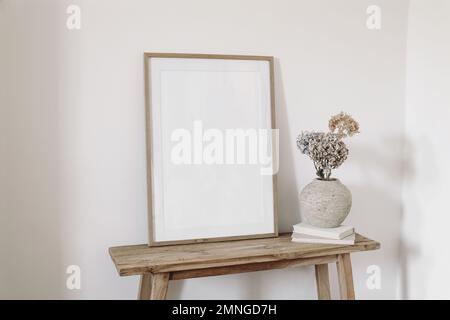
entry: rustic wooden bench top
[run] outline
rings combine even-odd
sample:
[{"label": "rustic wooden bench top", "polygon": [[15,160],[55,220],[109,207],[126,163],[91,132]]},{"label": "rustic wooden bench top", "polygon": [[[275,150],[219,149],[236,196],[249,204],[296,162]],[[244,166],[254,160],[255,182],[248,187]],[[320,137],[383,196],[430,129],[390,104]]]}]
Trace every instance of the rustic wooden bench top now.
[{"label": "rustic wooden bench top", "polygon": [[[147,273],[157,273],[176,272],[201,269],[248,265],[272,262],[278,262],[309,258],[331,257],[341,254],[378,249],[380,244],[357,233],[355,245],[344,245],[303,244],[291,242],[289,234],[283,234],[276,238],[257,239],[221,242],[177,245],[158,247],[149,247],[145,245],[122,246],[109,248],[109,252],[120,276],[141,275]],[[190,277],[195,277],[195,272],[191,272]],[[284,267],[283,263],[279,267]],[[186,274],[183,278],[187,278]]]},{"label": "rustic wooden bench top", "polygon": [[374,250],[380,247],[379,243],[358,234],[354,245],[345,245],[303,244],[291,242],[291,234],[283,234],[276,238],[257,239],[208,243],[204,243],[151,247],[140,245],[113,247],[108,250],[120,276],[140,275],[140,282],[138,294],[139,299],[166,299],[169,280],[176,280],[200,277],[213,276],[307,265],[314,265],[318,299],[330,299],[330,292],[328,263],[336,263],[338,276],[340,295],[342,299],[355,299],[350,253],[361,251]]}]

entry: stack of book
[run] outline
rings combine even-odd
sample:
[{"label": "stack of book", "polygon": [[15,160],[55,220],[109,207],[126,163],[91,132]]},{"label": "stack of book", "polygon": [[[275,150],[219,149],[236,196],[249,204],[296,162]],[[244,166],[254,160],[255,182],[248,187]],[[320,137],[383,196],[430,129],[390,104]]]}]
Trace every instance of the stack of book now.
[{"label": "stack of book", "polygon": [[300,223],[293,226],[292,241],[302,243],[327,244],[352,245],[355,243],[355,232],[353,226],[348,226],[342,225],[338,227],[332,228],[321,228],[310,225],[306,223]]}]

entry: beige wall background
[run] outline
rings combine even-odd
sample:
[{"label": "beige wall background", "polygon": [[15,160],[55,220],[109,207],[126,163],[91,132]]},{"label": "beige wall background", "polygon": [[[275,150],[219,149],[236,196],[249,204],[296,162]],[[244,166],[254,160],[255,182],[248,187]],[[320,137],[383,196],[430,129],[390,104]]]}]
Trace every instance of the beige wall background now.
[{"label": "beige wall background", "polygon": [[[342,110],[350,113],[360,122],[361,134],[349,141],[351,154],[347,162],[335,174],[353,191],[354,205],[348,223],[355,225],[358,231],[382,242],[382,250],[354,256],[355,289],[358,298],[389,299],[403,296],[405,261],[402,257],[402,184],[405,106],[406,52],[408,1],[324,0],[249,0],[245,1],[169,0],[89,0],[0,0],[0,113],[1,133],[0,298],[135,299],[138,278],[119,278],[107,253],[108,246],[145,243],[147,236],[143,71],[142,53],[146,51],[269,55],[276,56],[276,109],[280,134],[279,210],[281,231],[290,231],[291,225],[300,221],[297,192],[315,177],[312,165],[296,148],[295,140],[300,130],[325,129],[329,116]],[[168,297],[192,299],[314,299],[316,295],[312,268],[293,269],[174,282],[170,284]],[[65,285],[68,265],[80,265],[82,273],[82,290],[68,290]],[[382,9],[382,29],[368,30],[366,8],[373,3]],[[81,30],[68,30],[66,9],[71,3],[81,6]],[[382,286],[380,290],[368,290],[366,267],[376,264],[381,268]],[[333,291],[337,293],[334,268],[332,269]]]}]

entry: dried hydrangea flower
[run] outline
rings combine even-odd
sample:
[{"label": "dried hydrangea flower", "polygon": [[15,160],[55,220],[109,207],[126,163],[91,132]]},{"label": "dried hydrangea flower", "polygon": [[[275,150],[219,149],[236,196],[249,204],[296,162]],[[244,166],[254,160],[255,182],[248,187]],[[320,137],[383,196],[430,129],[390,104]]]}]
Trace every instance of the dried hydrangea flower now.
[{"label": "dried hydrangea flower", "polygon": [[308,154],[313,161],[317,171],[318,175],[322,178],[328,179],[331,174],[331,169],[335,169],[339,167],[347,158],[348,154],[348,149],[345,144],[341,139],[340,135],[332,133],[321,134],[320,138],[309,144],[308,150]]},{"label": "dried hydrangea flower", "polygon": [[337,133],[341,138],[353,136],[354,134],[359,133],[359,124],[349,115],[341,111],[339,114],[332,116],[329,122],[329,130],[333,133]]},{"label": "dried hydrangea flower", "polygon": [[308,149],[310,145],[316,142],[321,138],[319,137],[325,133],[318,132],[314,132],[302,131],[300,135],[297,138],[297,145],[300,150],[303,154],[309,155],[309,153]]},{"label": "dried hydrangea flower", "polygon": [[331,170],[339,167],[347,158],[349,151],[346,145],[342,140],[343,138],[351,136],[359,132],[359,124],[349,115],[342,112],[330,118],[329,125],[330,132],[326,133],[320,132],[313,132],[303,131],[297,138],[297,145],[301,152],[309,156],[312,160],[316,169],[316,173],[320,178],[328,180],[331,174]]}]

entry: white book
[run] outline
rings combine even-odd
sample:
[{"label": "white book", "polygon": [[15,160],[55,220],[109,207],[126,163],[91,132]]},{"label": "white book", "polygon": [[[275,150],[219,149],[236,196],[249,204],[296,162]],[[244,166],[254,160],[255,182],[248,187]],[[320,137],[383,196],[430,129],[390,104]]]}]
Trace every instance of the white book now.
[{"label": "white book", "polygon": [[333,239],[342,239],[354,233],[354,227],[342,225],[338,227],[332,228],[322,228],[313,226],[303,222],[297,224],[293,226],[294,232],[297,233],[319,237]]},{"label": "white book", "polygon": [[352,245],[355,243],[355,239],[356,237],[354,233],[342,239],[333,239],[317,237],[297,233],[293,233],[292,236],[292,241],[295,242],[303,243],[318,244],[326,244],[347,245]]}]

